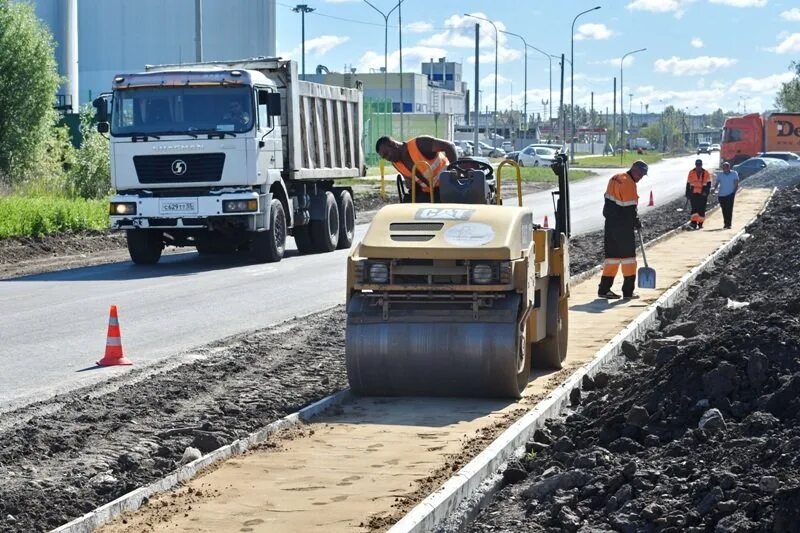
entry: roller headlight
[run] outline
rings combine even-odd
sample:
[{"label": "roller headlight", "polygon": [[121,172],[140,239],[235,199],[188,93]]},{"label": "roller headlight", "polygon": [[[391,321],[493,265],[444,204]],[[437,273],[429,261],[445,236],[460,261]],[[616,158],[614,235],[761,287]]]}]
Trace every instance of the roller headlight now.
[{"label": "roller headlight", "polygon": [[110,205],[110,209],[109,211],[110,215],[114,216],[131,215],[135,215],[137,211],[136,203],[132,202],[112,202]]},{"label": "roller headlight", "polygon": [[369,271],[369,281],[373,283],[379,284],[383,284],[388,283],[389,279],[389,273],[388,264],[379,262],[370,264]]},{"label": "roller headlight", "polygon": [[257,211],[258,207],[258,201],[254,198],[249,200],[229,200],[223,201],[223,212],[227,213],[238,212],[250,212]]},{"label": "roller headlight", "polygon": [[494,278],[492,266],[487,264],[478,264],[473,267],[472,274],[472,282],[476,284],[491,284]]}]

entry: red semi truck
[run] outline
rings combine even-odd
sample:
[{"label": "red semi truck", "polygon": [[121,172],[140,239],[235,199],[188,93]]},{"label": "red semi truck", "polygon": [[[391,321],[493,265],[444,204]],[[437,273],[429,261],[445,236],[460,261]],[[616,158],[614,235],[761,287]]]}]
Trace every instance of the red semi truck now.
[{"label": "red semi truck", "polygon": [[737,164],[762,152],[792,152],[800,154],[800,113],[764,113],[763,115],[754,113],[739,117],[732,117],[725,120],[720,155],[721,162],[728,162],[732,164]]}]

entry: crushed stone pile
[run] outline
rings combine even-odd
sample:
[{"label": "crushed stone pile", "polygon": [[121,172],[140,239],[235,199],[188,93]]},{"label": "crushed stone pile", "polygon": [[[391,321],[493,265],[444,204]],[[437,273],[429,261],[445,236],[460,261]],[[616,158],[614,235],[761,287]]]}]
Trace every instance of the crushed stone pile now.
[{"label": "crushed stone pile", "polygon": [[623,348],[625,363],[618,371],[602,372],[583,381],[582,389],[572,391],[573,408],[563,418],[548,421],[527,445],[523,459],[510,463],[503,474],[507,484],[470,526],[470,531],[552,531],[691,532],[800,531],[800,277],[800,188],[779,189],[766,212],[748,230],[751,235],[722,262],[691,285],[686,302],[660,313],[660,328],[639,345],[627,344]]}]

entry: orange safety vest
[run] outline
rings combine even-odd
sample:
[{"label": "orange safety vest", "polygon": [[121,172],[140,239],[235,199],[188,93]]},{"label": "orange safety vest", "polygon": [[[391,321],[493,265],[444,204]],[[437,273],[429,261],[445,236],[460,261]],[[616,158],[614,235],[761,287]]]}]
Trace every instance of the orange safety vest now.
[{"label": "orange safety vest", "polygon": [[[438,183],[435,178],[440,172],[446,168],[449,163],[448,158],[441,152],[431,159],[425,157],[418,148],[416,139],[411,139],[405,143],[412,161],[415,163],[422,161],[426,162],[428,166],[422,164],[417,166],[417,171],[416,182],[419,184],[422,191],[426,192],[430,191],[428,184],[434,179],[434,188],[438,187]],[[396,170],[402,174],[405,178],[411,178],[411,170],[401,161],[397,161],[392,163]],[[424,179],[420,179],[420,174]]]},{"label": "orange safety vest", "polygon": [[696,194],[701,194],[705,186],[711,182],[711,177],[709,172],[705,169],[703,169],[702,174],[698,175],[696,169],[691,169],[688,174],[687,180],[692,192]]},{"label": "orange safety vest", "polygon": [[637,206],[639,198],[638,194],[637,185],[627,172],[614,175],[609,181],[605,195],[606,199],[611,201],[621,207]]}]

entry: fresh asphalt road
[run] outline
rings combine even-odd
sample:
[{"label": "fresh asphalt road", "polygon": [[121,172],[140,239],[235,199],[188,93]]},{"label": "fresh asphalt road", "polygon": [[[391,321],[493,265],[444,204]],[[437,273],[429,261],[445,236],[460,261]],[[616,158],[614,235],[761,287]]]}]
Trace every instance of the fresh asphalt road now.
[{"label": "fresh asphalt road", "polygon": [[[192,349],[221,338],[259,328],[343,302],[345,297],[345,250],[319,255],[298,256],[291,241],[285,260],[276,264],[252,265],[230,258],[201,258],[195,252],[165,256],[157,266],[139,267],[127,262],[62,271],[0,282],[0,412],[117,375],[132,367],[94,368],[94,364],[103,354],[109,306],[118,305],[124,351],[137,367],[181,354],[190,357]],[[694,155],[651,164],[649,176],[639,183],[641,212],[646,212],[651,189],[657,205],[683,195],[687,171],[693,167]],[[597,176],[575,183],[571,189],[573,234],[578,234],[602,228],[602,197],[609,177],[616,171],[604,170]],[[535,222],[540,223],[547,213],[552,228],[554,221],[551,194],[545,191],[527,196],[524,203],[533,209]],[[716,168],[717,154],[703,157],[707,168]],[[366,224],[356,228],[356,240],[364,235]]]}]

